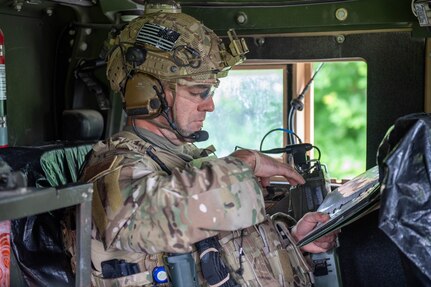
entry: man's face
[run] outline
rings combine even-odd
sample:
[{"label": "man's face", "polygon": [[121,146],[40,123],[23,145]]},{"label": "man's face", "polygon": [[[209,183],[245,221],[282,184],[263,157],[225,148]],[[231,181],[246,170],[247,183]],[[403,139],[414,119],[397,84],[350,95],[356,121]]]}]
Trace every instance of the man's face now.
[{"label": "man's face", "polygon": [[215,80],[200,82],[193,82],[181,80],[177,82],[176,93],[176,98],[173,106],[176,124],[181,133],[187,136],[202,129],[203,124],[207,112],[212,112],[214,109],[214,104],[212,96],[215,88],[217,84]]}]

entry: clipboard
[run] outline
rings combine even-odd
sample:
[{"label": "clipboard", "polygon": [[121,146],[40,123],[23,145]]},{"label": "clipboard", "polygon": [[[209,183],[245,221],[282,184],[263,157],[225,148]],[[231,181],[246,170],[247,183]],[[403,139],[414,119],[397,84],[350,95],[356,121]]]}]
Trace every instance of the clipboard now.
[{"label": "clipboard", "polygon": [[379,207],[380,192],[380,188],[378,166],[373,167],[327,194],[327,195],[317,211],[329,214],[331,220],[319,225],[297,243],[297,247],[302,247],[327,234],[351,223]]}]

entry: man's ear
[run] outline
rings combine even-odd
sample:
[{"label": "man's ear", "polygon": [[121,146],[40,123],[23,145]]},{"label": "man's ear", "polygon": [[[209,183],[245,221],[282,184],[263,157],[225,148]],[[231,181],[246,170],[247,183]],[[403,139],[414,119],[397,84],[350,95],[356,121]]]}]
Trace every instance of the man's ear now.
[{"label": "man's ear", "polygon": [[174,103],[174,97],[175,99],[174,93],[170,84],[166,83],[163,83],[163,87],[165,94],[165,98],[167,103],[169,107],[172,107]]}]

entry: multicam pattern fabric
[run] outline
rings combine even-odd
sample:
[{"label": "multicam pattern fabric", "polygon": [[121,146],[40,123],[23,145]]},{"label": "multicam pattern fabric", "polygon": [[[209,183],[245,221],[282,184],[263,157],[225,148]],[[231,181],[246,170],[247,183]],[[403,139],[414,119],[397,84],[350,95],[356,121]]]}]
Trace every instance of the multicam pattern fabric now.
[{"label": "multicam pattern fabric", "polygon": [[[202,157],[202,151],[192,145],[174,146],[164,139],[146,131],[139,130],[157,146],[141,139],[130,132],[119,133],[106,142],[101,142],[94,146],[92,155],[85,168],[82,180],[94,182],[93,213],[94,231],[92,243],[93,286],[103,287],[114,286],[153,286],[152,271],[156,266],[165,265],[165,254],[191,252],[195,260],[200,287],[208,287],[199,266],[199,255],[194,247],[194,243],[210,236],[218,235],[222,250],[218,250],[229,268],[230,274],[240,286],[249,287],[265,286],[272,287],[308,287],[312,285],[312,275],[301,254],[290,236],[282,242],[272,220],[265,216],[264,203],[261,189],[248,166],[233,157],[220,158]],[[140,268],[140,273],[113,279],[102,278],[101,262],[113,258],[138,263]],[[172,171],[170,176],[146,153],[149,149]],[[171,282],[159,286],[171,286]],[[288,233],[287,226],[283,229]]]},{"label": "multicam pattern fabric", "polygon": [[276,230],[272,220],[269,218],[265,221],[257,225],[245,229],[241,231],[231,232],[222,232],[219,236],[219,241],[222,246],[222,255],[230,268],[231,274],[240,285],[246,287],[311,287],[314,280],[313,275],[311,270],[305,261],[299,249],[295,244],[292,237],[287,234],[289,239],[283,244],[280,240],[280,236]]},{"label": "multicam pattern fabric", "polygon": [[[216,234],[220,231],[233,231],[254,225],[264,220],[265,213],[262,192],[249,167],[233,157],[203,161],[200,168],[194,167],[192,163],[184,160],[182,156],[152,145],[127,132],[123,132],[104,143],[97,144],[84,172],[84,181],[94,181],[93,218],[99,237],[106,249],[111,248],[153,254],[160,252],[182,253],[192,251],[193,243]],[[149,148],[172,171],[172,175],[167,175],[154,160],[145,153]],[[187,153],[196,157],[196,150],[188,148]]]},{"label": "multicam pattern fabric", "polygon": [[[184,13],[172,13],[158,12],[138,17],[129,23],[114,41],[112,52],[109,57],[107,65],[107,75],[113,91],[118,92],[123,88],[124,80],[130,70],[151,75],[162,80],[169,80],[181,78],[192,78],[196,80],[214,79],[226,76],[232,65],[239,64],[245,57],[241,58],[241,61],[231,63],[234,56],[226,50],[220,38],[211,30],[194,18]],[[140,31],[147,24],[156,26],[168,30],[178,36],[175,41],[171,41],[168,48],[161,48],[157,42],[150,44],[151,41],[141,41]],[[136,67],[131,63],[124,61],[124,52],[129,46],[140,45],[145,48],[147,53],[145,61]]]}]

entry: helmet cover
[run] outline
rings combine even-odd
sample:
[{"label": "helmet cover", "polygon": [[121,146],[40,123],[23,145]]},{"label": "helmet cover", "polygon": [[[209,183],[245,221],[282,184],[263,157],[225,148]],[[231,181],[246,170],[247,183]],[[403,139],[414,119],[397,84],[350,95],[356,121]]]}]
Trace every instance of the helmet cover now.
[{"label": "helmet cover", "polygon": [[245,60],[244,54],[248,52],[244,39],[239,40],[233,30],[228,30],[228,35],[231,42],[229,46],[230,52],[228,52],[220,38],[211,30],[194,18],[186,14],[177,12],[158,11],[145,14],[131,21],[113,41],[113,47],[108,57],[107,70],[107,77],[114,92],[119,92],[123,95],[124,109],[128,115],[152,118],[160,114],[162,107],[153,105],[160,100],[159,92],[161,88],[162,82],[168,82],[175,92],[175,83],[181,79],[195,81],[203,81],[214,80],[218,78],[225,77],[231,68]]},{"label": "helmet cover", "polygon": [[[245,43],[241,42],[245,47],[239,51],[228,52],[220,39],[215,33],[193,17],[183,13],[156,12],[138,17],[130,22],[115,39],[115,44],[108,59],[107,74],[112,90],[122,93],[128,77],[135,73],[149,74],[155,78],[164,81],[174,81],[181,78],[196,80],[204,80],[224,77],[233,65],[241,63],[245,59],[244,55],[248,50]],[[129,47],[138,47],[146,51],[146,56],[143,62],[138,64],[126,60],[125,54]],[[230,35],[232,43],[234,41]]]}]

